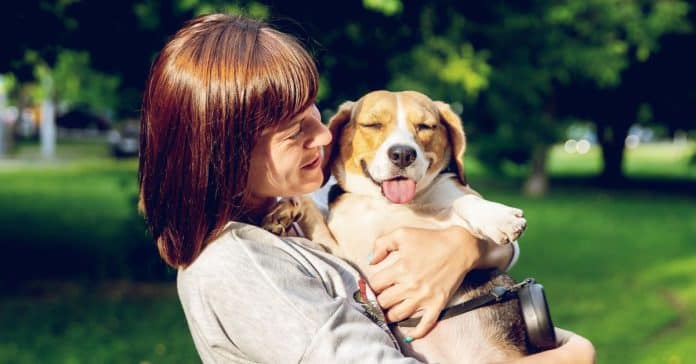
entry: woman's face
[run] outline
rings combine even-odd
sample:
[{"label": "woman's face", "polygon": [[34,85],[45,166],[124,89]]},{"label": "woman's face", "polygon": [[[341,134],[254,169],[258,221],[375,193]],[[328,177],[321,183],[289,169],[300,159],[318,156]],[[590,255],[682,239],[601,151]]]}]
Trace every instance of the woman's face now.
[{"label": "woman's face", "polygon": [[263,131],[252,152],[248,184],[252,194],[255,198],[281,197],[294,196],[309,193],[319,189],[323,181],[322,165],[323,153],[323,147],[329,144],[331,140],[331,133],[321,122],[320,114],[316,105],[312,105],[291,120],[276,127]]}]

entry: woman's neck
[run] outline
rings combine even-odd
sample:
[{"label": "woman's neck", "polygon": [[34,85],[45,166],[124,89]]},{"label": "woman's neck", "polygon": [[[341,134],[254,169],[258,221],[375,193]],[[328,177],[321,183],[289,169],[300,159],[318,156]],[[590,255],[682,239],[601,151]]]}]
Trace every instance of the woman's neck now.
[{"label": "woman's neck", "polygon": [[263,220],[277,200],[277,198],[273,197],[262,197],[252,196],[248,204],[249,207],[247,211],[246,215],[250,222],[257,226],[261,226]]}]

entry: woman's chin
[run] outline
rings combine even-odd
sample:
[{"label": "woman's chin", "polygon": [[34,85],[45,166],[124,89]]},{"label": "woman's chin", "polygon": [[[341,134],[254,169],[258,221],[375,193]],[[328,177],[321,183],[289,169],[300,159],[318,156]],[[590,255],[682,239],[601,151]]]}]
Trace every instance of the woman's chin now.
[{"label": "woman's chin", "polygon": [[302,193],[300,194],[307,194],[312,193],[321,188],[321,186],[323,182],[323,175],[319,173],[319,177],[308,181],[302,186]]}]

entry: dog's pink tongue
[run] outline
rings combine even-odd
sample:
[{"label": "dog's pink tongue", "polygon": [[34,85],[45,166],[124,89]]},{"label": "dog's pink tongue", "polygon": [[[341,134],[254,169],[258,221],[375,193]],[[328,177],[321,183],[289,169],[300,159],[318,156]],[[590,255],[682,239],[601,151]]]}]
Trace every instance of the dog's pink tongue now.
[{"label": "dog's pink tongue", "polygon": [[408,179],[396,179],[394,180],[388,180],[382,182],[382,189],[384,194],[388,200],[394,203],[408,203],[414,198],[415,194],[416,185],[415,181]]}]

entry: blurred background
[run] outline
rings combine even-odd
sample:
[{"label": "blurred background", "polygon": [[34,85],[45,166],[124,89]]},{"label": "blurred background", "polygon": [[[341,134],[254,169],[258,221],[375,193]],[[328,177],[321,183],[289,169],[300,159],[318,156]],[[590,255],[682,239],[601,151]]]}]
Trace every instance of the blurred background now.
[{"label": "blurred background", "polygon": [[117,1],[27,0],[4,5],[0,25],[0,238],[3,259],[0,265],[0,363],[185,363],[198,361],[173,284],[176,274],[161,262],[135,206],[140,102],[145,80],[154,55],[185,21],[197,15],[217,11],[251,14],[297,36],[315,54],[321,73],[319,104],[326,121],[340,103],[375,89],[414,89],[451,104],[462,117],[469,143],[465,163],[471,184],[488,198],[524,209],[530,225],[521,242],[523,256],[511,274],[519,279],[532,275],[545,285],[555,323],[592,339],[602,363],[696,363],[696,72],[696,3],[682,0],[442,1],[370,0],[334,2],[312,1],[121,0]]}]

